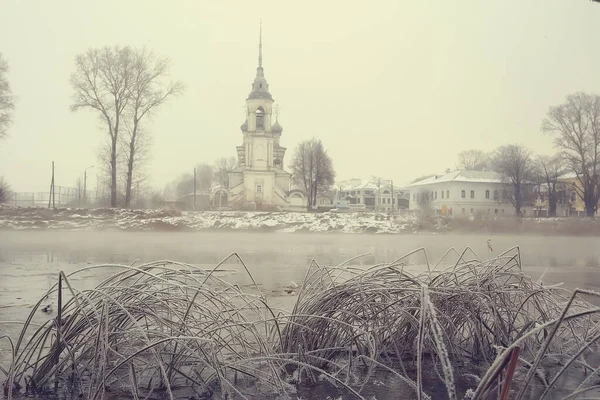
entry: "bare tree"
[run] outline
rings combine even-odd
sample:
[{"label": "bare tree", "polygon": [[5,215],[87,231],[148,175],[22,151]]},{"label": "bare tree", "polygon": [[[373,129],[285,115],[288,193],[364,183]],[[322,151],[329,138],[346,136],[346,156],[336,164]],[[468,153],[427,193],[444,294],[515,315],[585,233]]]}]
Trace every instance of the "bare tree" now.
[{"label": "bare tree", "polygon": [[560,177],[564,175],[566,171],[564,165],[564,160],[561,154],[559,154],[552,156],[538,156],[538,157],[535,163],[535,170],[538,177],[538,182],[544,185],[547,199],[548,201],[548,217],[555,217],[556,215],[558,199],[558,190],[557,186],[559,182]]},{"label": "bare tree", "polygon": [[233,171],[237,165],[237,161],[236,157],[222,157],[215,160],[214,171],[214,178],[217,184],[229,190],[229,172]]},{"label": "bare tree", "polygon": [[10,198],[11,193],[11,189],[9,184],[5,180],[1,175],[0,178],[0,204],[6,203]]},{"label": "bare tree", "polygon": [[7,63],[0,52],[0,139],[5,138],[8,132],[8,128],[12,122],[12,112],[14,108],[14,101],[9,83],[6,76],[9,70]]},{"label": "bare tree", "polygon": [[74,100],[70,110],[90,109],[94,110],[105,124],[110,141],[110,156],[111,194],[110,207],[117,207],[117,148],[122,121],[125,112],[131,100],[132,94],[132,85],[134,81],[135,59],[133,50],[128,47],[117,47],[113,48],[107,47],[100,49],[90,49],[84,54],[77,55],[75,59],[76,70],[71,76],[71,84],[74,90]]},{"label": "bare tree", "polygon": [[490,156],[486,153],[480,150],[472,149],[463,151],[458,154],[458,161],[457,168],[461,170],[477,171],[481,171],[489,168],[490,164]]},{"label": "bare tree", "polygon": [[523,216],[521,208],[527,198],[526,183],[532,179],[534,164],[530,150],[522,146],[516,144],[500,146],[495,152],[493,159],[493,163],[494,170],[503,175],[507,182],[509,198],[515,208],[516,216]]},{"label": "bare tree", "polygon": [[420,209],[424,216],[430,216],[436,213],[435,211],[431,203],[432,203],[431,192],[422,188],[417,195],[417,203]]},{"label": "bare tree", "polygon": [[[166,185],[164,191],[164,196],[169,197],[175,196],[178,198],[193,193],[194,189],[194,178],[193,173],[185,173]],[[212,187],[213,179],[213,169],[209,164],[199,163],[196,168],[196,188],[198,192],[208,191]]]},{"label": "bare tree", "polygon": [[146,130],[141,129],[141,124],[144,119],[152,115],[154,111],[172,97],[180,95],[184,88],[182,82],[174,82],[166,83],[165,80],[168,74],[170,61],[166,58],[158,58],[151,52],[144,49],[137,49],[132,51],[134,60],[132,70],[132,75],[129,89],[131,97],[126,111],[130,122],[124,140],[126,148],[126,174],[124,207],[129,208],[132,196],[132,187],[134,176],[138,166],[143,164],[149,153],[149,143]]},{"label": "bare tree", "polygon": [[555,147],[561,150],[569,168],[575,173],[579,185],[572,186],[584,203],[587,216],[593,217],[598,209],[598,202],[600,198],[600,96],[583,93],[577,93],[567,96],[566,102],[560,105],[551,107],[546,117],[542,123],[542,130],[555,136]]},{"label": "bare tree", "polygon": [[328,190],[334,184],[335,174],[331,158],[327,153],[321,141],[313,138],[299,144],[296,149],[290,165],[294,184],[303,189],[307,195],[309,208],[317,204],[317,195]]}]

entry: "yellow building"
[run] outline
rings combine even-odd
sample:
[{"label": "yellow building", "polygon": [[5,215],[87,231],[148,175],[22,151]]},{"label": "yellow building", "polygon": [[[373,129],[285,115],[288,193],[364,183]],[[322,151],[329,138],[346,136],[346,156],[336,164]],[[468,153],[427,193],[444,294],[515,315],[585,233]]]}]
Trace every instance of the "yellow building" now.
[{"label": "yellow building", "polygon": [[583,189],[581,183],[577,177],[575,173],[569,173],[560,178],[558,182],[565,184],[566,188],[566,193],[567,201],[571,215],[575,214],[581,216],[585,215],[585,204],[579,193],[582,193]]}]

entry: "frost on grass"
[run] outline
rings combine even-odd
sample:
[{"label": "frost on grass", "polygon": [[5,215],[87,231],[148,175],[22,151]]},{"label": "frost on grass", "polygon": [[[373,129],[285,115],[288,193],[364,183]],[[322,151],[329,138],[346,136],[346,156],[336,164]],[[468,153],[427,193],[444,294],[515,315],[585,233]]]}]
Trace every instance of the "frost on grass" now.
[{"label": "frost on grass", "polygon": [[[256,285],[243,291],[209,271],[171,261],[160,261],[138,266],[112,265],[91,266],[62,277],[63,285],[63,305],[60,315],[40,327],[25,323],[20,337],[11,339],[14,358],[10,365],[0,368],[8,398],[16,391],[46,395],[57,390],[91,400],[108,397],[149,398],[159,393],[169,398],[188,397],[221,398],[294,398],[300,386],[330,385],[347,398],[370,398],[363,394],[366,387],[379,388],[383,376],[396,381],[406,398],[448,398],[483,399],[508,387],[519,398],[542,398],[557,386],[556,381],[565,376],[582,378],[572,387],[562,388],[564,396],[573,393],[593,394],[597,374],[584,374],[590,356],[598,355],[598,309],[581,297],[599,295],[589,291],[569,292],[535,282],[521,271],[519,249],[513,249],[493,259],[480,262],[471,252],[447,253],[444,268],[428,264],[427,272],[412,275],[404,268],[408,258],[368,268],[353,266],[351,262],[331,268],[312,263],[301,285],[293,312],[285,315],[269,307],[269,300]],[[114,267],[119,270],[92,290],[80,291],[71,286],[72,275]],[[521,351],[513,380],[505,380],[512,353],[517,347]],[[435,386],[444,388],[443,394],[427,392]],[[42,299],[31,312],[39,312]]]}]

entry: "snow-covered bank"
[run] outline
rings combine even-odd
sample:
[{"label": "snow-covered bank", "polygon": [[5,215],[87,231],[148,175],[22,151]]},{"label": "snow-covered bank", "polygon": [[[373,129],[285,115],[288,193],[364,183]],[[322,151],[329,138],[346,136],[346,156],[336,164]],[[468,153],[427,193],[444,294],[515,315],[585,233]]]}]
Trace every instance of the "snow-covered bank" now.
[{"label": "snow-covered bank", "polygon": [[0,207],[0,230],[107,230],[130,231],[200,231],[213,230],[272,231],[289,233],[301,232],[375,233],[382,234],[455,232],[456,233],[557,235],[574,236],[593,236],[600,235],[600,219],[576,218],[450,218],[440,216],[430,217],[418,217],[412,214],[399,215],[388,221],[385,215],[365,212],[348,213],[241,212],[232,211],[214,212],[180,212],[164,210],[84,209],[62,209],[52,210],[41,208],[22,208]]},{"label": "snow-covered bank", "polygon": [[0,229],[34,230],[45,229],[88,230],[122,230],[145,231],[155,230],[168,231],[233,230],[296,232],[382,233],[387,234],[410,233],[416,230],[417,218],[412,215],[397,216],[392,220],[382,220],[372,213],[337,214],[333,213],[314,214],[309,213],[265,212],[186,212],[182,213],[162,210],[80,209],[62,209],[52,210],[37,208],[12,208],[2,207],[0,211]]}]

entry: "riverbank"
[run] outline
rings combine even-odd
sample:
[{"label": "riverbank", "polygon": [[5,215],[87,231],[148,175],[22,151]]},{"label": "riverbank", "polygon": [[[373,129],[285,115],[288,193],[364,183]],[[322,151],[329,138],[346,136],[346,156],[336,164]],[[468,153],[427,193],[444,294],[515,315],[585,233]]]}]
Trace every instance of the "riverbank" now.
[{"label": "riverbank", "polygon": [[584,236],[594,236],[600,234],[600,221],[584,218],[450,218],[439,216],[426,217],[407,214],[397,215],[389,219],[384,214],[368,213],[316,213],[209,211],[197,212],[182,212],[163,210],[85,209],[60,209],[0,207],[0,230],[76,230],[127,231],[229,231],[278,232],[289,233],[300,232],[307,233],[311,232],[391,234],[442,233],[522,234]]}]

